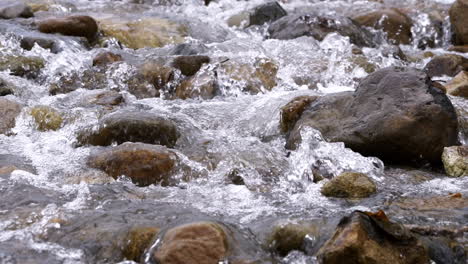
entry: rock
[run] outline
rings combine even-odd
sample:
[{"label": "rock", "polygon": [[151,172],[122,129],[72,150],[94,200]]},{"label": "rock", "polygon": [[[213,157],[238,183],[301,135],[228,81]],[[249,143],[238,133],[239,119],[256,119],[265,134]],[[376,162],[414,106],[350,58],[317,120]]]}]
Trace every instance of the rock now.
[{"label": "rock", "polygon": [[127,142],[118,146],[106,149],[94,154],[90,155],[87,163],[90,167],[99,169],[104,171],[115,179],[123,175],[131,178],[132,182],[141,187],[153,184],[160,184],[164,186],[170,185],[173,181],[170,177],[175,169],[178,159],[176,154],[163,146],[138,143]]},{"label": "rock", "polygon": [[217,75],[222,77],[225,76],[236,81],[241,85],[243,90],[254,94],[260,93],[271,90],[276,86],[277,76],[276,76],[279,69],[278,65],[272,60],[265,58],[257,58],[252,64],[248,63],[241,63],[234,61],[228,61],[221,64],[220,68],[217,72]]},{"label": "rock", "polygon": [[141,18],[137,20],[127,20],[123,18],[110,19],[100,20],[99,23],[102,33],[108,37],[113,37],[129,48],[138,49],[148,47],[148,48],[161,47],[170,44],[175,44],[182,43],[187,35],[187,31],[186,27],[165,19],[159,18]]},{"label": "rock", "polygon": [[38,57],[28,57],[20,56],[9,55],[5,56],[0,56],[0,71],[4,71],[9,70],[12,75],[30,78],[36,78],[40,71],[44,66],[45,64],[43,59]]},{"label": "rock", "polygon": [[415,210],[420,212],[429,211],[446,211],[453,210],[462,209],[468,208],[468,198],[461,196],[461,197],[449,195],[447,196],[439,196],[419,198],[404,198],[397,202],[392,204],[395,205],[403,209],[408,210]]},{"label": "rock", "polygon": [[280,128],[283,133],[288,133],[294,126],[301,116],[306,107],[307,107],[319,97],[315,96],[300,96],[295,98],[290,102],[281,108],[280,124]]},{"label": "rock", "polygon": [[160,229],[155,227],[133,227],[129,232],[126,240],[126,244],[123,250],[123,254],[126,260],[131,260],[137,262],[139,262],[146,248],[148,248],[156,235]]},{"label": "rock", "polygon": [[376,192],[376,186],[374,182],[366,175],[362,173],[345,172],[334,178],[325,184],[321,189],[321,193],[327,197],[348,198],[364,198],[368,197]]},{"label": "rock", "polygon": [[267,239],[267,244],[273,251],[278,253],[282,256],[286,256],[290,252],[294,250],[300,251],[304,251],[304,241],[305,237],[309,234],[317,234],[318,232],[317,228],[311,225],[297,224],[289,223],[287,224],[275,226],[271,233]]},{"label": "rock", "polygon": [[458,73],[451,81],[444,85],[448,94],[455,96],[459,96],[463,97],[468,98],[468,71],[463,71],[459,73]]},{"label": "rock", "polygon": [[348,263],[368,263],[391,264],[397,263],[402,264],[417,264],[430,263],[428,253],[422,243],[403,226],[378,217],[372,214],[355,211],[349,216],[344,217],[340,222],[335,233],[318,252],[317,256],[320,262],[324,264],[333,264],[343,263],[343,259]]},{"label": "rock", "polygon": [[56,110],[50,107],[46,106],[36,106],[31,109],[30,113],[31,115],[34,119],[36,124],[39,131],[57,130],[62,126],[63,120],[62,115]]},{"label": "rock", "polygon": [[441,55],[433,57],[429,63],[425,66],[424,70],[431,78],[437,76],[441,76],[445,75],[453,77],[462,71],[468,71],[468,59],[462,56],[453,54],[444,54],[446,55]]},{"label": "rock", "polygon": [[287,148],[295,149],[300,140],[300,134],[301,128],[308,126],[319,130],[326,139],[332,142],[344,142],[347,147],[366,156],[376,156],[386,161],[410,164],[421,161],[428,161],[440,164],[443,148],[457,144],[457,117],[453,106],[447,96],[433,86],[431,81],[425,73],[415,69],[407,68],[389,67],[375,72],[362,80],[355,92],[345,92],[321,97],[315,101],[305,110],[288,137],[287,142]]},{"label": "rock", "polygon": [[209,50],[209,49],[206,45],[197,43],[183,43],[175,45],[173,48],[171,48],[167,55],[186,55],[184,56],[193,55],[206,54]]},{"label": "rock", "polygon": [[21,110],[21,106],[17,103],[7,99],[1,98],[0,99],[0,134],[7,134],[11,128],[15,127],[15,121],[17,116],[20,114]]},{"label": "rock", "polygon": [[5,96],[10,94],[14,94],[14,92],[16,89],[16,87],[12,84],[11,83],[6,81],[2,79],[0,79],[0,96]]},{"label": "rock", "polygon": [[444,151],[442,155],[442,159],[447,175],[453,177],[457,177],[468,176],[468,146],[454,146],[452,147],[448,147],[444,148]]},{"label": "rock", "polygon": [[106,91],[101,93],[100,93],[94,97],[91,101],[94,104],[105,106],[115,106],[120,104],[124,102],[124,100],[123,96],[119,93],[115,91]]},{"label": "rock", "polygon": [[366,56],[355,56],[357,55],[350,57],[349,60],[352,64],[346,69],[348,72],[352,72],[353,69],[357,66],[361,67],[367,73],[371,73],[376,71],[377,67],[376,65],[370,62],[369,61]]},{"label": "rock", "polygon": [[411,29],[413,23],[411,19],[405,14],[399,10],[395,8],[391,8],[389,9],[384,9],[376,11],[359,16],[353,18],[354,21],[363,26],[372,27],[376,29],[380,29],[384,31],[389,39],[393,44],[410,44],[412,38]]},{"label": "rock", "polygon": [[465,46],[453,46],[448,49],[448,51],[451,51],[463,53],[468,53],[468,45],[463,45]]},{"label": "rock", "polygon": [[227,241],[227,235],[221,226],[212,222],[198,222],[175,227],[168,230],[164,235],[161,242],[161,246],[156,249],[152,254],[159,264],[179,264],[196,263],[205,264],[218,263],[226,257],[229,249]]},{"label": "rock", "polygon": [[287,13],[281,6],[278,2],[274,1],[275,2],[269,2],[258,6],[253,9],[246,12],[243,12],[228,19],[228,26],[244,26],[246,27],[254,25],[262,25],[265,23],[275,21],[282,17],[286,16]]},{"label": "rock", "polygon": [[52,53],[57,53],[61,50],[60,49],[53,39],[42,38],[38,37],[36,37],[26,36],[21,39],[20,44],[21,47],[26,50],[32,50],[32,49],[36,44],[41,47],[45,49],[49,49]]},{"label": "rock", "polygon": [[78,136],[78,142],[81,144],[86,144],[102,146],[107,146],[114,143],[121,144],[125,142],[138,142],[162,145],[169,147],[174,147],[179,136],[177,129],[174,123],[171,121],[148,112],[133,111],[131,112],[117,112],[104,116],[99,122],[97,130],[85,130],[80,132]]},{"label": "rock", "polygon": [[96,22],[92,17],[88,16],[69,16],[69,17],[50,19],[45,20],[39,23],[38,27],[40,32],[47,33],[57,33],[68,36],[86,37],[89,40],[93,40],[98,32],[98,26]]},{"label": "rock", "polygon": [[453,41],[455,45],[464,45],[468,44],[468,27],[466,26],[468,23],[468,18],[466,15],[468,11],[468,0],[458,0],[454,3],[453,3],[449,10],[450,21],[452,29],[454,36]]},{"label": "rock", "polygon": [[174,80],[174,68],[162,65],[155,62],[149,62],[145,63],[139,67],[135,76],[129,80],[127,84],[129,92],[136,96],[139,99],[155,97],[159,97],[161,92],[165,90],[170,90],[169,84]]},{"label": "rock", "polygon": [[194,98],[210,99],[214,97],[218,89],[218,81],[215,72],[211,69],[205,68],[200,70],[196,75],[186,79],[179,84],[176,88],[175,95],[178,98],[183,99]]},{"label": "rock", "polygon": [[115,62],[121,61],[123,60],[121,55],[112,53],[113,52],[105,52],[98,54],[93,60],[93,66],[102,66],[114,63]]},{"label": "rock", "polygon": [[98,89],[108,89],[108,77],[106,73],[106,69],[102,68],[90,68],[92,69],[87,69],[81,72],[73,72],[72,74],[60,77],[58,81],[50,84],[49,89],[49,94],[53,95],[72,92],[77,89],[82,88],[91,90]]},{"label": "rock", "polygon": [[350,42],[360,47],[365,46],[373,47],[374,45],[371,33],[365,29],[360,27],[352,20],[346,17],[323,15],[307,14],[309,15],[290,15],[283,17],[272,23],[268,29],[268,31],[270,38],[279,39],[294,39],[303,36],[309,36],[321,41],[331,32],[335,32],[339,34],[350,38]]},{"label": "rock", "polygon": [[195,75],[202,66],[203,64],[208,63],[210,62],[210,58],[208,56],[198,55],[193,55],[191,56],[179,56],[174,59],[172,63],[173,67],[180,70],[183,74],[187,76],[191,76]]},{"label": "rock", "polygon": [[8,3],[4,4],[0,4],[0,18],[5,19],[11,19],[20,17],[25,18],[29,18],[34,16],[34,15],[30,7],[23,3]]}]

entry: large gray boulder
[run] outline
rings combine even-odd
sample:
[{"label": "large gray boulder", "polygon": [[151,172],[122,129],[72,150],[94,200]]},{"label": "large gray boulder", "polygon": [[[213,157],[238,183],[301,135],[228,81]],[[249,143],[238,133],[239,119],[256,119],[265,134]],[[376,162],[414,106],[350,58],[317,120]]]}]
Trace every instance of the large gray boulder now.
[{"label": "large gray boulder", "polygon": [[433,86],[431,80],[424,72],[411,68],[390,67],[372,73],[361,82],[354,93],[346,92],[322,97],[313,102],[304,112],[288,135],[287,148],[294,149],[301,140],[301,129],[308,126],[319,130],[327,140],[334,142],[344,142],[346,146],[364,155],[375,156],[387,161],[410,163],[417,161],[426,161],[440,163],[444,147],[458,144],[457,135],[458,125],[455,111],[452,104],[445,94]]}]

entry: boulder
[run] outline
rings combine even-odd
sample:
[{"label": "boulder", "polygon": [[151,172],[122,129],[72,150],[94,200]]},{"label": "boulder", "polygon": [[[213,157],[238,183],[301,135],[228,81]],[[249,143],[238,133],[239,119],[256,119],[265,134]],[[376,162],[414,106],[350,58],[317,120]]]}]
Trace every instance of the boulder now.
[{"label": "boulder", "polygon": [[345,198],[364,198],[368,197],[376,192],[376,186],[374,182],[366,175],[362,173],[349,172],[345,172],[335,177],[323,185],[321,189],[321,193],[326,196],[330,197]]},{"label": "boulder", "polygon": [[224,260],[228,254],[229,248],[227,239],[227,235],[224,230],[219,224],[212,222],[198,222],[174,227],[167,231],[162,238],[161,245],[154,250],[151,254],[158,263],[165,264],[185,264],[189,263],[210,264],[218,263]]},{"label": "boulder", "polygon": [[305,15],[289,15],[281,18],[270,25],[268,29],[269,37],[275,39],[294,39],[303,36],[309,36],[321,41],[330,33],[335,32],[343,36],[349,37],[350,42],[358,46],[374,46],[372,36],[370,32],[363,28],[362,28],[349,18],[345,17],[325,15],[307,14]]},{"label": "boulder", "polygon": [[114,63],[115,62],[121,61],[123,60],[121,55],[112,53],[113,52],[101,52],[103,53],[99,53],[93,60],[93,66],[103,66]]},{"label": "boulder", "polygon": [[196,74],[200,69],[202,65],[210,62],[210,58],[208,56],[198,55],[191,55],[187,56],[179,56],[174,59],[172,63],[172,67],[173,67],[180,70],[182,74],[186,75],[187,76],[192,76]]},{"label": "boulder", "polygon": [[453,177],[457,177],[468,176],[468,146],[455,146],[451,147],[445,147],[442,155],[442,159],[447,175]]},{"label": "boulder", "polygon": [[34,15],[31,8],[27,5],[23,3],[7,3],[5,4],[0,4],[0,18],[3,19],[11,19],[20,17],[25,18],[29,18],[34,16]]},{"label": "boulder", "polygon": [[287,13],[281,6],[278,2],[274,1],[275,2],[269,2],[258,6],[253,9],[233,16],[227,20],[229,26],[242,26],[246,27],[254,25],[262,25],[265,23],[275,21],[282,17],[287,16]]},{"label": "boulder", "polygon": [[441,76],[445,75],[453,77],[462,71],[468,71],[468,59],[462,56],[453,54],[446,54],[433,57],[429,63],[425,66],[424,70],[431,78],[437,76]]},{"label": "boulder", "polygon": [[12,75],[24,77],[29,78],[33,78],[37,77],[41,69],[44,67],[45,63],[43,59],[38,57],[30,57],[10,55],[0,56],[0,71],[4,71],[9,70]]},{"label": "boulder", "polygon": [[375,214],[356,211],[343,218],[338,225],[335,233],[318,252],[317,256],[320,262],[324,264],[342,264],[344,259],[348,263],[371,264],[369,263],[390,264],[429,264],[430,260],[426,249],[420,240],[404,227],[396,223],[390,222],[383,214]]},{"label": "boulder", "polygon": [[468,71],[463,71],[459,73],[458,73],[451,81],[444,85],[448,94],[455,96],[459,96],[463,97],[468,98]]},{"label": "boulder", "polygon": [[123,254],[126,260],[131,260],[137,262],[139,262],[146,248],[149,248],[154,238],[160,230],[159,228],[155,227],[141,227],[137,226],[130,229],[127,236],[125,245],[123,249]]},{"label": "boulder", "polygon": [[21,110],[21,106],[17,103],[8,99],[0,98],[0,134],[5,134],[9,132],[9,130],[15,126],[15,121],[17,116],[20,114]]},{"label": "boulder", "polygon": [[362,26],[365,26],[383,30],[392,44],[410,44],[412,38],[411,29],[412,25],[412,21],[406,14],[395,8],[388,9],[384,9],[372,12],[359,16],[352,19]]},{"label": "boulder", "polygon": [[184,26],[168,20],[160,18],[142,18],[136,19],[113,18],[109,19],[104,19],[99,21],[101,32],[107,37],[112,37],[116,39],[121,43],[129,48],[135,49],[146,48],[162,47],[169,44],[175,44],[182,43],[187,35],[187,28]]},{"label": "boulder", "polygon": [[178,158],[176,154],[163,146],[138,143],[127,142],[118,146],[105,149],[96,153],[91,154],[87,163],[90,167],[102,170],[115,179],[123,175],[129,177],[133,183],[141,187],[153,184],[160,184],[164,186],[172,184],[173,180],[171,177],[176,168]]},{"label": "boulder", "polygon": [[449,13],[451,25],[452,30],[454,34],[453,41],[455,45],[468,45],[468,27],[465,25],[468,25],[468,16],[466,15],[468,12],[468,0],[456,0],[449,9]]},{"label": "boulder", "polygon": [[47,19],[39,23],[38,28],[40,32],[47,33],[57,33],[68,36],[86,37],[89,40],[93,40],[98,32],[98,26],[96,22],[92,17],[88,16],[68,16],[70,17]]},{"label": "boulder", "polygon": [[78,140],[79,144],[86,144],[102,146],[107,146],[114,143],[121,144],[125,142],[138,142],[162,145],[169,147],[174,147],[179,136],[178,130],[173,122],[167,119],[148,112],[138,111],[132,111],[128,112],[117,112],[104,116],[99,122],[97,129],[86,129],[78,134]]},{"label": "boulder", "polygon": [[56,110],[48,106],[34,106],[30,111],[31,116],[33,117],[36,124],[38,130],[40,131],[57,130],[62,126],[63,122],[63,118],[61,114]]},{"label": "boulder", "polygon": [[433,86],[432,81],[424,72],[411,68],[390,67],[382,69],[371,74],[361,81],[355,92],[345,92],[321,97],[315,101],[305,110],[289,135],[287,141],[287,148],[294,150],[301,139],[300,130],[308,126],[319,130],[326,139],[333,142],[344,142],[347,147],[366,156],[376,156],[386,161],[410,164],[415,162],[426,161],[440,164],[443,148],[457,144],[458,125],[456,113],[452,104],[445,94]]},{"label": "boulder", "polygon": [[296,123],[299,119],[306,108],[319,97],[315,96],[300,96],[295,98],[287,104],[281,108],[280,121],[280,128],[283,133],[287,133],[294,127]]}]

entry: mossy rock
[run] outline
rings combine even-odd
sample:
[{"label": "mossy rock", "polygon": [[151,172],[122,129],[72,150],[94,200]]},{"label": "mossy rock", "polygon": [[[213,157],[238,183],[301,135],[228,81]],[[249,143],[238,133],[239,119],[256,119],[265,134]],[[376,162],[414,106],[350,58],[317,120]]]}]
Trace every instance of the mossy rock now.
[{"label": "mossy rock", "polygon": [[100,29],[104,36],[109,37],[113,37],[129,48],[133,49],[162,47],[169,44],[176,44],[184,42],[186,36],[188,35],[186,27],[177,23],[161,18],[147,18],[136,20],[129,20],[112,18],[110,19],[104,19],[99,21]]},{"label": "mossy rock", "polygon": [[33,116],[34,119],[37,126],[37,129],[40,131],[57,130],[61,127],[63,122],[63,118],[61,114],[56,110],[50,107],[46,106],[37,106],[33,108],[32,108],[30,112],[31,116]]},{"label": "mossy rock", "polygon": [[123,252],[124,257],[128,260],[132,260],[139,263],[141,257],[146,249],[150,246],[150,244],[155,236],[159,231],[160,229],[156,227],[135,227],[130,230],[126,239],[126,243],[124,247]]},{"label": "mossy rock", "polygon": [[323,186],[321,190],[322,194],[329,197],[346,198],[363,198],[368,197],[372,194],[376,192],[376,186],[374,182],[366,175],[362,173],[349,172],[345,172],[334,178]]},{"label": "mossy rock", "polygon": [[352,64],[346,69],[348,72],[351,72],[354,67],[357,66],[361,67],[367,73],[371,73],[376,71],[377,70],[377,66],[369,61],[365,56],[362,56],[357,55],[350,57],[349,60]]},{"label": "mossy rock", "polygon": [[456,177],[468,176],[468,146],[453,146],[444,148],[444,151],[442,155],[442,159],[447,176]]},{"label": "mossy rock", "polygon": [[44,59],[37,57],[31,57],[19,56],[9,55],[7,56],[0,56],[0,71],[4,71],[9,70],[11,71],[12,75],[24,77],[28,77],[33,78],[37,76],[39,72],[45,65]]}]

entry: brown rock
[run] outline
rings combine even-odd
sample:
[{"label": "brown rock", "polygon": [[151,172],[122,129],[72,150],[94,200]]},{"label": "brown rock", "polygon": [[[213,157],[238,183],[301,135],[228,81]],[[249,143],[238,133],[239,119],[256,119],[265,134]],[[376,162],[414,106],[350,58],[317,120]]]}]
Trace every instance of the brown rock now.
[{"label": "brown rock", "polygon": [[124,247],[123,252],[124,257],[128,260],[132,260],[136,262],[139,262],[145,250],[151,246],[153,239],[159,231],[161,229],[154,227],[135,227],[130,230],[126,239],[126,243]]},{"label": "brown rock", "polygon": [[424,70],[428,75],[430,77],[446,75],[453,77],[462,71],[468,71],[468,59],[462,56],[453,54],[443,54],[445,55],[440,55],[433,58],[431,60],[426,66]]},{"label": "brown rock", "polygon": [[93,40],[96,35],[98,30],[98,26],[96,22],[92,17],[86,16],[70,16],[63,18],[48,19],[39,23],[39,31],[46,33],[58,33],[63,35],[72,36],[85,37],[89,40]]},{"label": "brown rock", "polygon": [[280,124],[280,128],[283,133],[289,132],[294,126],[301,116],[306,107],[310,105],[314,101],[319,97],[316,96],[300,96],[295,98],[290,102],[281,108]]},{"label": "brown rock", "polygon": [[439,196],[419,198],[405,198],[392,204],[404,209],[408,210],[425,211],[439,211],[443,210],[444,211],[449,210],[464,209],[468,208],[468,197],[453,197],[450,195],[445,196]]},{"label": "brown rock", "polygon": [[318,230],[317,226],[302,224],[295,224],[289,223],[286,224],[275,226],[273,230],[267,239],[267,245],[276,252],[278,252],[281,256],[285,256],[291,251],[295,250],[304,251],[304,240],[307,234],[318,235]]},{"label": "brown rock", "polygon": [[363,198],[368,197],[376,192],[376,186],[374,182],[366,175],[361,173],[345,172],[334,178],[328,182],[322,187],[321,192],[324,195],[329,197],[348,198]]},{"label": "brown rock", "polygon": [[147,112],[137,111],[131,112],[119,112],[110,114],[105,116],[100,120],[97,130],[86,129],[78,134],[78,142],[81,144],[87,144],[101,146],[107,146],[113,143],[121,144],[125,142],[138,142],[162,145],[173,148],[179,136],[178,130],[173,122],[169,120]]},{"label": "brown rock", "polygon": [[129,91],[139,99],[157,97],[160,95],[161,91],[166,89],[170,82],[174,80],[174,68],[166,66],[164,66],[154,62],[147,62],[139,67],[138,71],[135,77],[129,80],[128,85]]},{"label": "brown rock", "polygon": [[5,134],[9,132],[9,130],[15,126],[15,121],[16,117],[20,114],[21,110],[21,106],[17,103],[3,98],[0,98],[0,134]]},{"label": "brown rock", "polygon": [[191,76],[197,73],[204,63],[209,63],[211,59],[207,56],[199,55],[189,55],[187,56],[179,56],[174,59],[172,63],[172,67],[179,69],[182,73],[183,74],[187,76]]},{"label": "brown rock", "polygon": [[175,94],[177,98],[183,99],[194,98],[210,99],[214,97],[218,88],[218,81],[214,71],[207,69],[205,69],[198,72],[193,76],[184,80],[177,86]]},{"label": "brown rock", "polygon": [[468,9],[468,0],[458,0],[450,7],[449,13],[452,30],[454,33],[454,44],[459,45],[464,45],[468,44],[468,15],[467,17]]},{"label": "brown rock", "polygon": [[451,51],[463,53],[468,53],[468,45],[463,45],[465,46],[453,46],[448,49],[448,51]]},{"label": "brown rock", "polygon": [[107,91],[100,93],[97,95],[92,99],[92,103],[99,105],[108,106],[113,106],[118,105],[124,102],[124,100],[123,96],[119,93],[115,91]]},{"label": "brown rock", "polygon": [[448,94],[456,96],[460,96],[463,97],[468,98],[468,71],[463,71],[458,74],[449,82],[445,85]]},{"label": "brown rock", "polygon": [[430,263],[430,259],[426,250],[422,243],[405,228],[401,225],[377,218],[358,211],[355,211],[349,216],[343,218],[340,222],[334,235],[325,244],[319,251],[317,255],[322,264],[332,264],[351,263],[368,264],[372,263],[387,264],[421,264]]},{"label": "brown rock", "polygon": [[93,168],[101,169],[114,178],[124,175],[132,179],[133,183],[139,186],[147,186],[153,184],[160,184],[164,186],[169,185],[171,181],[170,177],[176,165],[178,159],[176,154],[168,149],[162,146],[139,143],[132,143],[128,142],[116,147],[109,148],[91,155],[88,159],[88,165]]},{"label": "brown rock", "polygon": [[173,228],[167,231],[163,238],[161,246],[152,254],[158,262],[162,264],[185,264],[189,263],[206,264],[214,264],[218,263],[224,259],[228,253],[228,246],[226,234],[222,227],[215,223],[209,222],[200,222],[196,223],[188,224]]},{"label": "brown rock", "polygon": [[105,52],[98,54],[93,60],[93,66],[103,66],[109,64],[111,64],[115,62],[122,61],[122,56],[118,54],[115,54],[111,52]]},{"label": "brown rock", "polygon": [[410,44],[412,36],[411,32],[412,22],[410,18],[405,14],[399,10],[394,8],[389,9],[385,9],[373,12],[360,16],[353,18],[356,22],[363,26],[372,27],[376,29],[381,29],[386,32],[389,39],[395,44]]}]

